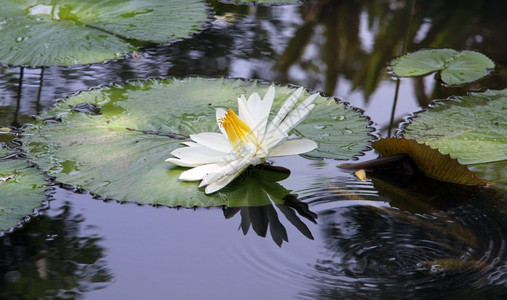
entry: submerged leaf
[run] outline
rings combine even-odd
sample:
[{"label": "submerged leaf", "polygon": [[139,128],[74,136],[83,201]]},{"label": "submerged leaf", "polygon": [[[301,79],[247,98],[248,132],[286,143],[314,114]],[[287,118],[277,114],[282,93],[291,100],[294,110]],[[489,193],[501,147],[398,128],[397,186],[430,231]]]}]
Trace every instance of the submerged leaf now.
[{"label": "submerged leaf", "polygon": [[35,209],[42,206],[42,202],[46,197],[44,193],[45,185],[44,177],[36,168],[30,167],[25,159],[7,158],[2,158],[9,154],[7,150],[0,148],[0,231],[4,231],[17,225],[24,217],[32,215]]},{"label": "submerged leaf", "polygon": [[408,176],[403,172],[398,172],[391,169],[383,173],[381,170],[368,173],[368,178],[378,192],[378,196],[385,199],[389,199],[389,205],[403,211],[407,211],[423,214],[438,211],[443,211],[451,209],[460,205],[471,199],[483,189],[460,184],[451,183],[438,180],[429,177],[422,173],[415,173]]},{"label": "submerged leaf", "polygon": [[[188,78],[186,79],[156,80],[126,84],[85,92],[60,102],[53,108],[38,117],[34,125],[27,128],[22,138],[23,146],[29,158],[43,170],[60,182],[80,187],[100,196],[123,201],[184,207],[221,205],[242,206],[232,201],[228,202],[229,196],[221,191],[213,195],[205,195],[196,182],[182,182],[177,179],[184,169],[165,162],[172,150],[181,147],[182,138],[194,133],[218,130],[215,109],[237,107],[237,98],[242,94],[249,95],[255,92],[264,95],[269,86],[239,80]],[[360,153],[366,146],[370,138],[366,120],[359,113],[320,95],[315,101],[316,106],[310,116],[293,130],[290,138],[307,137],[319,143],[319,148],[307,154],[316,157],[350,158]],[[287,87],[277,87],[273,107],[278,108],[295,90]],[[86,107],[100,107],[100,114],[93,114],[73,108],[84,107],[83,103],[89,103]],[[56,123],[46,123],[45,119],[61,119]],[[301,95],[302,99],[309,95]]]},{"label": "submerged leaf", "polygon": [[410,122],[404,125],[405,129],[404,136],[410,139],[415,139],[434,148],[438,148],[440,152],[449,154],[464,164],[474,164],[507,160],[507,89],[499,91],[493,89],[483,93],[472,93],[466,96],[453,97],[446,101],[435,102],[433,106],[411,118]]},{"label": "submerged leaf", "polygon": [[461,272],[468,272],[487,269],[491,265],[479,260],[470,260],[454,259],[450,258],[448,259],[439,259],[431,261],[426,261],[417,263],[416,268],[420,271],[427,274],[432,275]]},{"label": "submerged leaf", "polygon": [[396,59],[391,64],[391,69],[394,74],[400,77],[408,77],[424,75],[437,71],[441,71],[441,78],[444,83],[454,85],[467,83],[475,81],[489,74],[495,67],[494,62],[486,56],[478,52],[466,50],[459,52],[452,49],[425,49],[410,53]]},{"label": "submerged leaf", "polygon": [[461,164],[456,160],[447,155],[440,153],[437,149],[433,149],[426,145],[418,143],[416,140],[412,140],[401,138],[383,138],[373,143],[372,146],[381,156],[388,156],[402,154],[407,154],[420,171],[428,176],[438,180],[448,182],[466,185],[483,186],[488,183],[479,178],[465,166]]},{"label": "submerged leaf", "polygon": [[154,42],[161,43],[185,37],[202,27],[208,19],[206,4],[199,0],[164,0],[146,0],[142,1],[126,0],[61,0],[57,1],[39,0],[7,0],[2,2],[0,13],[0,62],[13,65],[38,66],[84,64],[114,59],[136,50],[144,42]]}]

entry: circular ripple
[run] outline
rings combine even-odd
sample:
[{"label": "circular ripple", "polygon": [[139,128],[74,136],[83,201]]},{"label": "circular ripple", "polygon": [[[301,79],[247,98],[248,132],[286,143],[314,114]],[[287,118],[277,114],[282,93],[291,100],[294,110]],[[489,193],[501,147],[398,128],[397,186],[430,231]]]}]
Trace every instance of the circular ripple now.
[{"label": "circular ripple", "polygon": [[495,195],[487,191],[470,199],[467,203],[445,212],[439,211],[423,214],[416,214],[392,208],[361,205],[328,209],[319,213],[323,245],[326,250],[315,261],[313,274],[307,276],[314,281],[313,289],[301,294],[302,296],[322,299],[331,298],[426,298],[435,296],[444,297],[488,297],[499,298],[507,292],[506,286],[507,282],[506,246],[507,218],[498,212],[493,205]]}]

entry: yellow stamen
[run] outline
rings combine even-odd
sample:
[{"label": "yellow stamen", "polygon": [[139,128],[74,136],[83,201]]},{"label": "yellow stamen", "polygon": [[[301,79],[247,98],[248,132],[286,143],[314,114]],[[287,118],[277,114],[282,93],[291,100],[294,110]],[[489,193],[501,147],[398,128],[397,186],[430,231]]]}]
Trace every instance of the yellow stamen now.
[{"label": "yellow stamen", "polygon": [[219,119],[219,124],[223,127],[227,134],[227,136],[231,145],[236,152],[241,153],[241,149],[248,143],[252,143],[257,144],[257,140],[255,136],[252,131],[247,124],[246,124],[236,115],[232,109],[229,109],[223,118]]}]

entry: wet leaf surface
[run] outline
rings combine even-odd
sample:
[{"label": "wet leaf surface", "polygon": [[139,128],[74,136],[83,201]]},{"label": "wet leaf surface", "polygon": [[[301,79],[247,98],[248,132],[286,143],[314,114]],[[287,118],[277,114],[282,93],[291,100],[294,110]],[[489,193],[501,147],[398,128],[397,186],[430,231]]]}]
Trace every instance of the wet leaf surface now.
[{"label": "wet leaf surface", "polygon": [[[215,114],[217,107],[237,109],[237,98],[242,94],[249,95],[254,92],[264,95],[269,86],[239,80],[188,78],[186,79],[156,80],[113,86],[82,93],[59,103],[47,112],[39,116],[34,125],[27,128],[21,140],[29,158],[43,170],[63,183],[80,187],[102,197],[125,201],[183,207],[228,205],[233,206],[242,206],[242,197],[233,197],[234,190],[208,196],[193,182],[182,182],[177,179],[184,169],[165,162],[172,150],[181,146],[182,137],[195,133],[207,131],[218,131]],[[315,157],[350,158],[364,150],[370,138],[367,120],[355,111],[334,100],[319,96],[314,110],[306,120],[297,126],[292,134],[291,138],[306,137],[319,143],[319,149],[306,154]],[[277,88],[273,112],[284,102],[294,89],[282,86]],[[86,111],[75,111],[74,107],[100,107],[100,114],[91,114]],[[57,123],[46,123],[46,119],[62,119]],[[257,189],[259,199],[263,199],[261,189]],[[261,203],[244,205],[266,205],[266,200]]]},{"label": "wet leaf surface", "polygon": [[449,154],[464,164],[475,164],[506,160],[507,156],[507,118],[507,90],[489,90],[483,93],[472,93],[468,95],[452,97],[446,101],[435,102],[433,106],[417,114],[405,126],[404,137],[417,140],[439,150],[443,153]]},{"label": "wet leaf surface", "polygon": [[101,0],[81,1],[77,0],[49,1],[9,0],[3,2],[0,12],[0,62],[11,65],[38,66],[85,64],[115,59],[135,50],[144,43],[149,42],[163,43],[182,38],[200,29],[208,19],[205,2],[197,0],[172,0],[169,5],[165,0],[128,1],[110,0]]},{"label": "wet leaf surface", "polygon": [[28,166],[28,162],[24,159],[12,158],[3,158],[11,153],[5,149],[0,148],[0,232],[4,231],[16,226],[25,217],[32,215],[35,209],[42,206],[43,200],[46,199],[45,192],[45,185],[44,176],[36,168]]}]

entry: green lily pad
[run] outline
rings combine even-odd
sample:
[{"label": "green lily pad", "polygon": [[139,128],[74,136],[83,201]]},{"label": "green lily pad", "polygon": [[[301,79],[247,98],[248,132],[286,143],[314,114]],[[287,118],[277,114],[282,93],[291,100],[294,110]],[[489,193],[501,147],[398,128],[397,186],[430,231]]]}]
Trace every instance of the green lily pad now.
[{"label": "green lily pad", "polygon": [[[497,189],[499,191],[503,194],[505,199],[507,200],[507,178],[505,171],[507,168],[507,159],[502,161],[492,162],[480,164],[469,165],[470,169],[476,173],[480,177],[494,184],[493,188]],[[507,201],[506,200],[505,205],[507,205]]]},{"label": "green lily pad", "polygon": [[0,62],[12,65],[39,66],[84,64],[114,59],[136,50],[143,42],[154,42],[161,43],[185,37],[201,28],[207,20],[208,12],[204,1],[196,0],[164,0],[128,1],[114,0],[89,0],[85,1],[75,0],[7,0],[2,2],[0,13]]},{"label": "green lily pad", "polygon": [[474,164],[507,160],[507,121],[505,117],[507,113],[507,89],[498,91],[490,90],[483,93],[472,93],[466,96],[452,97],[447,101],[436,102],[433,106],[422,112],[417,114],[406,127],[404,137],[423,142],[434,148],[438,148],[442,153],[449,154],[463,164]]},{"label": "green lily pad", "polygon": [[[82,93],[60,102],[53,108],[38,117],[34,125],[28,127],[22,138],[23,146],[29,158],[43,170],[61,182],[83,188],[97,195],[122,201],[190,207],[195,206],[214,206],[219,205],[238,206],[223,191],[210,195],[205,195],[196,182],[182,182],[177,179],[184,169],[165,162],[175,148],[181,147],[182,137],[194,133],[219,130],[216,121],[216,107],[237,109],[237,98],[242,94],[249,95],[255,92],[264,95],[269,86],[240,80],[189,78],[186,79],[154,80],[113,86]],[[327,157],[347,159],[359,154],[365,149],[370,138],[367,120],[357,112],[341,103],[320,96],[315,100],[316,107],[309,117],[294,130],[291,137],[307,137],[319,143],[319,149],[307,154],[316,157]],[[277,86],[272,113],[274,113],[295,89]]]},{"label": "green lily pad", "polygon": [[434,72],[440,71],[442,81],[447,84],[454,85],[467,83],[475,81],[489,74],[495,67],[494,62],[486,56],[478,52],[466,50],[459,52],[452,49],[425,49],[405,55],[394,60],[391,65],[391,69],[394,74],[400,77],[408,77],[424,75]]},{"label": "green lily pad", "polygon": [[0,231],[4,231],[14,227],[25,217],[33,214],[34,210],[42,205],[42,201],[46,198],[45,193],[45,182],[42,173],[35,168],[28,166],[26,159],[6,158],[2,158],[9,154],[8,150],[0,148]]}]

